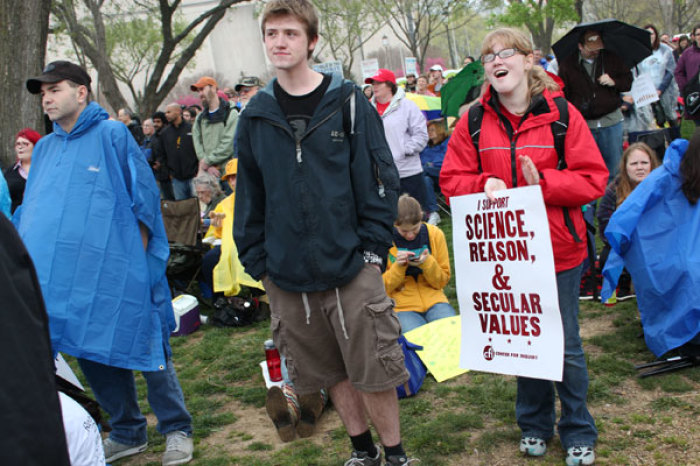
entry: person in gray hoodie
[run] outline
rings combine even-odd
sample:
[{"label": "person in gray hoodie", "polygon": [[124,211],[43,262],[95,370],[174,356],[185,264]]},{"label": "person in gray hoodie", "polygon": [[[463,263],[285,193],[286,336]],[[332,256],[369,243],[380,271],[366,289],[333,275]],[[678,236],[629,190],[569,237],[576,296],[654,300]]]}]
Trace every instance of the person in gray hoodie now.
[{"label": "person in gray hoodie", "polygon": [[426,192],[422,174],[423,170],[419,154],[426,147],[428,140],[427,125],[425,117],[414,102],[406,98],[405,90],[397,86],[394,73],[386,69],[379,69],[375,76],[365,79],[365,83],[372,85],[374,97],[370,100],[381,116],[383,121],[385,135],[399,173],[402,193],[407,193],[419,201],[424,211],[428,211],[426,203]]}]

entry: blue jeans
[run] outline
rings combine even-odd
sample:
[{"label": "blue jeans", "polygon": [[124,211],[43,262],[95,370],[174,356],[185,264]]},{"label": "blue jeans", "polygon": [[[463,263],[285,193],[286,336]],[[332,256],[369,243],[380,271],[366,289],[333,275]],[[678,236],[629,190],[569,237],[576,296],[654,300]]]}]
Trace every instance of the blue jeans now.
[{"label": "blue jeans", "polygon": [[402,334],[431,322],[443,318],[455,316],[456,312],[449,303],[436,303],[425,312],[406,311],[396,312],[396,314],[400,322]]},{"label": "blue jeans", "polygon": [[555,399],[554,390],[555,384],[561,403],[561,417],[558,424],[559,437],[565,450],[573,446],[594,446],[597,439],[597,431],[594,420],[588,410],[586,402],[588,385],[588,373],[579,332],[578,317],[579,303],[578,299],[582,267],[580,266],[556,274],[558,294],[565,343],[563,381],[559,382],[521,377],[517,379],[516,419],[524,437],[537,437],[547,440],[553,437],[555,420]]},{"label": "blue jeans", "polygon": [[425,186],[426,194],[426,204],[425,208],[428,213],[436,212],[438,211],[437,198],[435,192],[435,182],[431,176],[425,171],[423,173],[423,178]]},{"label": "blue jeans", "polygon": [[[79,364],[94,393],[97,400],[103,409],[109,414],[112,431],[109,436],[117,442],[128,445],[140,445],[147,442],[147,423],[139,408],[133,371],[105,365],[85,359],[78,359]],[[184,398],[172,361],[168,359],[166,371],[142,372],[147,384],[147,399],[158,421],[157,429],[163,435],[176,431],[184,431],[188,436],[192,436],[192,423],[190,415],[185,407]]]},{"label": "blue jeans", "polygon": [[191,185],[192,181],[191,179],[185,180],[180,180],[173,178],[172,181],[172,188],[174,196],[176,201],[188,199],[194,197],[192,193],[192,189]]},{"label": "blue jeans", "polygon": [[591,129],[591,132],[602,155],[605,163],[609,171],[609,177],[608,184],[612,181],[618,173],[620,161],[622,157],[623,137],[623,124],[621,122],[608,127]]}]

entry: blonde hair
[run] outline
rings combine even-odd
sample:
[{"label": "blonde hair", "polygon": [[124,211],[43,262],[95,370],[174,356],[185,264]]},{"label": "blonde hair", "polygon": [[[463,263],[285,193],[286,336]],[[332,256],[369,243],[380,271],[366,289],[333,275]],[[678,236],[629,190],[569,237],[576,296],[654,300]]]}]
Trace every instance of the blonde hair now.
[{"label": "blonde hair", "polygon": [[619,168],[619,182],[616,189],[616,198],[617,206],[621,205],[622,203],[636,187],[638,183],[635,183],[629,176],[626,169],[627,162],[632,153],[637,150],[644,152],[649,156],[650,162],[650,171],[652,171],[660,165],[660,163],[653,149],[643,142],[637,142],[629,145],[622,155]]},{"label": "blonde hair", "polygon": [[405,225],[415,225],[421,222],[423,218],[423,213],[419,202],[414,198],[407,194],[404,194],[399,197],[398,204],[398,211],[397,218],[394,224],[398,226]]},{"label": "blonde hair", "polygon": [[[492,48],[495,42],[499,42],[504,48],[515,48],[526,56],[533,54],[533,47],[529,38],[522,32],[516,29],[510,28],[499,28],[486,35],[483,42],[481,52],[482,56],[493,52]],[[546,89],[550,91],[560,91],[560,86],[539,66],[533,66],[527,73],[528,79],[528,96],[530,100],[535,96],[541,94]]]}]

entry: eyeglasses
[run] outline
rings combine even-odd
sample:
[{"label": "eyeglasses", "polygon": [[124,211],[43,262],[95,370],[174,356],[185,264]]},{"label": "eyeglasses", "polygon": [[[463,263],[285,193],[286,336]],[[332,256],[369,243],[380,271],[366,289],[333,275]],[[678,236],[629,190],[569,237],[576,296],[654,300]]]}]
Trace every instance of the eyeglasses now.
[{"label": "eyeglasses", "polygon": [[488,63],[494,61],[497,56],[502,59],[506,59],[511,57],[518,53],[525,54],[521,50],[514,48],[507,48],[495,53],[489,53],[482,56],[482,63]]}]

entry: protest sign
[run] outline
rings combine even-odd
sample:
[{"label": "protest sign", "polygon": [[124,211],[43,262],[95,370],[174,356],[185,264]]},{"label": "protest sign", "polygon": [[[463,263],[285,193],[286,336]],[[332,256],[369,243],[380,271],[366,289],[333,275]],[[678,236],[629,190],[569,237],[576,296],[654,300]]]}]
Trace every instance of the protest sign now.
[{"label": "protest sign", "polygon": [[404,62],[405,70],[405,74],[407,75],[409,74],[413,74],[414,76],[418,76],[417,63],[417,59],[414,57],[405,57]]},{"label": "protest sign", "polygon": [[453,238],[457,291],[462,319],[462,340],[460,362],[462,368],[558,381],[562,381],[564,339],[558,300],[553,255],[546,211],[540,186],[536,185],[497,192],[495,200],[490,200],[482,193],[451,198],[453,226]]},{"label": "protest sign", "polygon": [[378,59],[374,58],[372,59],[362,60],[361,64],[362,74],[363,79],[375,76],[379,70],[379,66]]},{"label": "protest sign", "polygon": [[423,350],[417,350],[416,352],[428,370],[439,383],[468,371],[459,367],[459,359],[461,339],[461,316],[455,316],[437,320],[418,327],[404,334],[405,338],[410,342],[423,347]]},{"label": "protest sign", "polygon": [[653,83],[651,76],[648,73],[638,74],[634,80],[630,92],[637,107],[642,107],[650,104],[659,101],[659,97],[656,88]]},{"label": "protest sign", "polygon": [[342,78],[344,77],[342,65],[341,61],[330,61],[328,62],[318,63],[313,65],[312,67],[315,71],[330,74],[338,74]]}]

